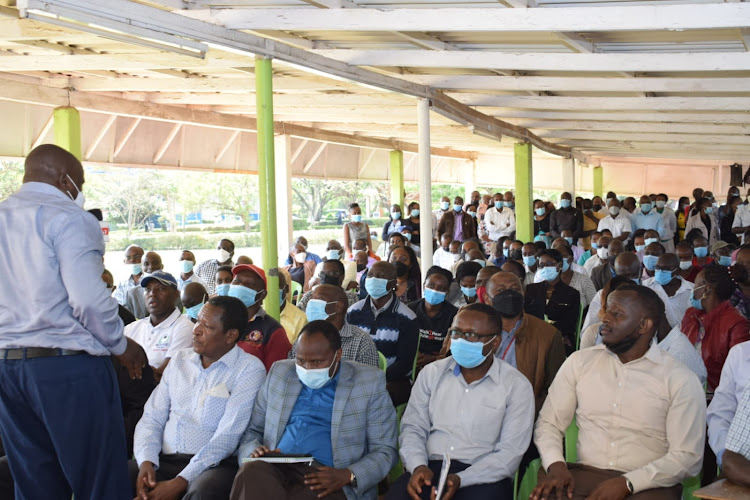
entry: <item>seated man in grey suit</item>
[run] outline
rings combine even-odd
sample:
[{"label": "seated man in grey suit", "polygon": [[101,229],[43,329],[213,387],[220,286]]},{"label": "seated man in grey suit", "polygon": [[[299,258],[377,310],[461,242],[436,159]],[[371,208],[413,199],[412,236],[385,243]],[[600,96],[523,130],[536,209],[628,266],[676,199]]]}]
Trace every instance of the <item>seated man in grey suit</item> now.
[{"label": "seated man in grey suit", "polygon": [[[265,499],[316,499],[320,495],[332,500],[354,499],[373,500],[377,499],[377,485],[395,464],[397,456],[397,417],[386,388],[384,373],[373,367],[341,359],[341,338],[336,328],[326,321],[316,320],[303,327],[297,342],[296,359],[278,361],[273,365],[257,398],[249,425],[240,443],[238,457],[242,466],[234,481],[230,498],[234,500],[254,498]],[[242,463],[243,458],[271,457],[277,453],[313,456],[313,464],[278,464],[261,461]]]}]

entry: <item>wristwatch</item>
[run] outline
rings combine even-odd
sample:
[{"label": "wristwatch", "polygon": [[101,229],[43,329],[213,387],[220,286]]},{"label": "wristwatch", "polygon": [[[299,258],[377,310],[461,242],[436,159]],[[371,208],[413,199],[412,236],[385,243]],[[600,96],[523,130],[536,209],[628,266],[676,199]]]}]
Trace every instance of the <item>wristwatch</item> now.
[{"label": "wristwatch", "polygon": [[350,469],[350,485],[354,488],[356,489],[357,487],[357,479],[355,474]]},{"label": "wristwatch", "polygon": [[626,484],[627,487],[631,495],[634,494],[634,487],[632,483],[627,477],[623,476],[625,478]]}]

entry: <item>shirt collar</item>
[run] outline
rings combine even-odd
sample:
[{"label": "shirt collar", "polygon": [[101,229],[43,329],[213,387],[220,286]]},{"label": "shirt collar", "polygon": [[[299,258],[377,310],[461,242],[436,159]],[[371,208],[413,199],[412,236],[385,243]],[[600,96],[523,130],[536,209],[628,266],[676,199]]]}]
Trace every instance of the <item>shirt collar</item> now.
[{"label": "shirt collar", "polygon": [[341,337],[351,337],[353,336],[352,325],[345,321],[339,333]]},{"label": "shirt collar", "polygon": [[[492,364],[483,378],[472,383],[478,383],[488,377],[492,379],[494,383],[501,383],[501,364],[505,362],[497,358],[492,353],[490,356],[493,360]],[[461,366],[451,358],[453,360],[446,367],[445,371],[451,372],[454,376],[458,377],[461,373]]]},{"label": "shirt collar", "polygon": [[63,192],[50,184],[39,182],[24,182],[19,191],[22,192],[33,192],[46,194],[60,198],[68,201],[73,202],[68,195]]},{"label": "shirt collar", "polygon": [[615,358],[618,362],[624,366],[627,364],[630,365],[641,362],[644,358],[652,362],[659,364],[664,364],[664,355],[665,351],[658,347],[655,334],[654,337],[647,352],[640,358],[627,363],[622,363],[617,355],[611,351],[603,344],[596,345],[591,349],[596,349],[605,351],[609,355]]},{"label": "shirt collar", "polygon": [[219,363],[227,367],[231,367],[235,365],[240,354],[240,348],[235,344],[229,351],[207,368],[203,368],[200,355],[193,350],[189,356],[189,360],[201,369],[206,370]]},{"label": "shirt collar", "polygon": [[150,322],[150,315],[149,318],[149,325],[155,330],[164,328],[168,328],[172,327],[175,322],[181,316],[181,312],[176,307],[173,312],[162,322],[155,326]]}]

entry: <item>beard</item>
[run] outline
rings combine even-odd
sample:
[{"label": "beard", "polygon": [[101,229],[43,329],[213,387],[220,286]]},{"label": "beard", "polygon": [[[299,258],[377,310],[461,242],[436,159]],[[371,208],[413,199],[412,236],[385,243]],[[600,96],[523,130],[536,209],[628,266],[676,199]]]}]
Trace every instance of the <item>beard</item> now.
[{"label": "beard", "polygon": [[636,334],[632,334],[619,342],[615,343],[604,343],[608,350],[618,355],[622,354],[630,350],[637,342],[640,336]]}]

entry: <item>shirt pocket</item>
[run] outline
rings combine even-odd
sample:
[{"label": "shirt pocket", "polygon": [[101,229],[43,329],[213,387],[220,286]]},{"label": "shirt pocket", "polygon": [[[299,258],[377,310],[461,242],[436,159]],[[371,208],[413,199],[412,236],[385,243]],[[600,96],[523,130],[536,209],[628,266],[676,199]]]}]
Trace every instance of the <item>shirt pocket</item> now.
[{"label": "shirt pocket", "polygon": [[201,416],[200,425],[201,429],[213,432],[217,429],[219,423],[225,412],[228,396],[219,396],[207,395],[204,400],[201,412]]},{"label": "shirt pocket", "polygon": [[505,410],[505,405],[486,402],[475,405],[473,409],[473,415],[470,415],[471,423],[469,431],[469,436],[472,443],[487,446],[488,444],[492,446],[499,441]]}]

